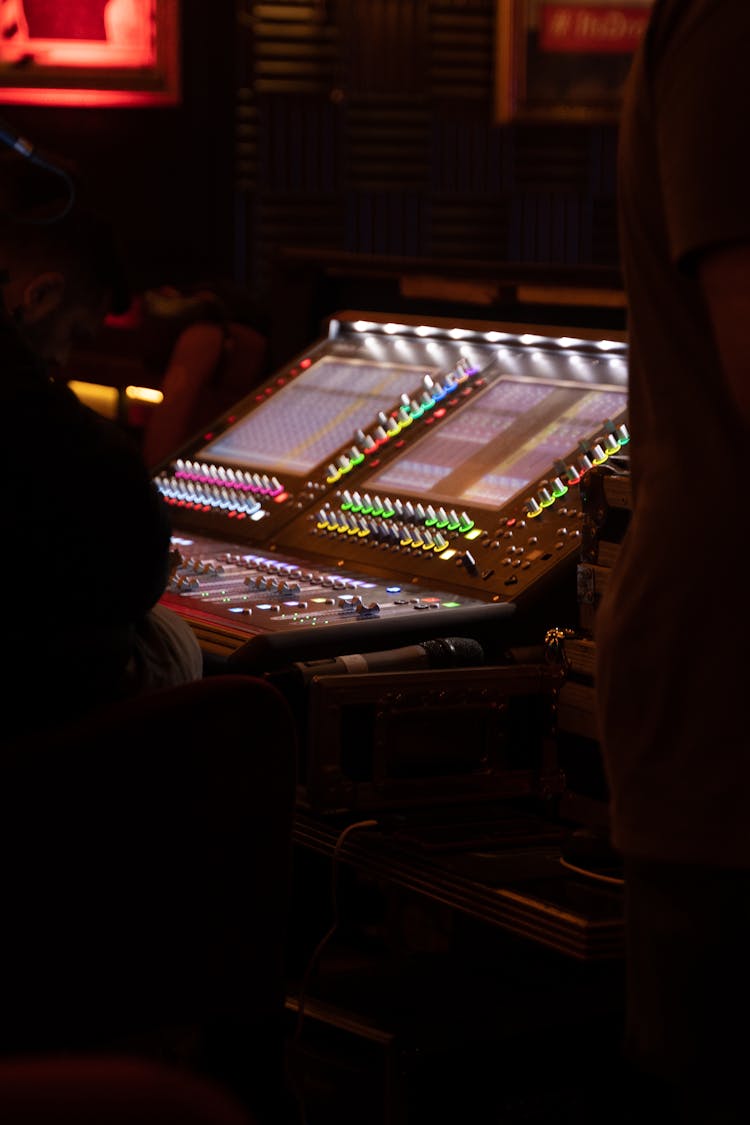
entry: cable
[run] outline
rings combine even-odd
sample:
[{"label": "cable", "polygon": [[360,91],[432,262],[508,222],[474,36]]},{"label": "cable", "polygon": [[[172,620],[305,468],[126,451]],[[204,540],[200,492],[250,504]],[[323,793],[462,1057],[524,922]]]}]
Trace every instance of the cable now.
[{"label": "cable", "polygon": [[305,1013],[305,1002],[310,979],[313,971],[324,949],[338,928],[340,920],[337,889],[338,875],[338,865],[342,847],[349,835],[354,831],[359,829],[378,826],[378,821],[373,819],[360,821],[349,825],[340,833],[336,840],[333,851],[331,873],[331,898],[333,913],[333,920],[331,926],[318,943],[309,960],[302,977],[298,997],[298,1007],[297,1020],[293,1039],[296,1043],[300,1036]]},{"label": "cable", "polygon": [[62,220],[72,209],[76,195],[74,182],[71,176],[62,168],[47,160],[35,151],[30,158],[31,162],[48,172],[56,175],[63,180],[67,190],[67,198],[59,211],[43,218],[29,218],[18,220],[39,225],[48,225]]},{"label": "cable", "polygon": [[9,147],[23,159],[62,179],[67,189],[67,199],[59,211],[49,216],[35,218],[13,215],[14,221],[37,225],[48,225],[62,220],[70,211],[75,200],[75,185],[73,179],[65,169],[45,157],[31,141],[21,135],[8,123],[0,117],[0,141]]},{"label": "cable", "polygon": [[562,866],[576,873],[597,881],[619,886],[623,886],[625,882],[624,878],[603,875],[573,864],[560,857],[559,861]]}]

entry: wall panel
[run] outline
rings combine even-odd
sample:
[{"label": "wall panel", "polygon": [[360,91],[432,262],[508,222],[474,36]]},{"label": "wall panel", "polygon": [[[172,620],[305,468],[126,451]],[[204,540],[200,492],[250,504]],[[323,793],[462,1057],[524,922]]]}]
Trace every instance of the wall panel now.
[{"label": "wall panel", "polygon": [[[257,175],[244,181],[249,228],[250,276],[260,288],[268,285],[272,263],[280,248],[318,246],[322,252],[460,259],[569,267],[571,272],[618,266],[614,208],[616,128],[610,125],[498,125],[493,121],[496,0],[280,0],[276,3],[244,0],[239,12],[252,31],[244,112],[254,114]],[[250,132],[238,137],[245,165],[253,166]],[[283,209],[271,201],[285,198]]]}]

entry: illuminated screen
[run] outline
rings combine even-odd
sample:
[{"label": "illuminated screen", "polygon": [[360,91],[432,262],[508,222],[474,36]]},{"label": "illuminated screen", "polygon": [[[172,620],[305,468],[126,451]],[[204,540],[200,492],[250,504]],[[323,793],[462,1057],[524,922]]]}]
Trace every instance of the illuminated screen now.
[{"label": "illuminated screen", "polygon": [[369,492],[418,494],[421,499],[442,503],[498,508],[549,471],[555,461],[571,453],[580,441],[596,434],[606,419],[613,418],[626,408],[627,390],[587,385],[554,383],[504,376],[470,401],[438,429],[422,438],[360,486]]},{"label": "illuminated screen", "polygon": [[389,413],[399,402],[401,393],[414,393],[426,373],[435,374],[424,367],[410,367],[337,357],[323,357],[195,454],[197,458],[284,473],[305,475],[355,439],[357,430],[373,425],[379,412]]}]

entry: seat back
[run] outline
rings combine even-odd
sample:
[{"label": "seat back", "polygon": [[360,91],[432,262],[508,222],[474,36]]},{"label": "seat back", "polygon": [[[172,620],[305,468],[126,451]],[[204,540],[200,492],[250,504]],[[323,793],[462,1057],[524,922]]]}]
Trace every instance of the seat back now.
[{"label": "seat back", "polygon": [[267,338],[251,326],[230,322],[226,325],[210,322],[198,322],[185,327],[174,344],[161,382],[162,402],[149,413],[142,435],[142,448],[147,465],[154,467],[179,450],[192,436],[241,400],[265,377],[269,348]]},{"label": "seat back", "polygon": [[223,1090],[195,1076],[150,1060],[120,1057],[73,1056],[69,1057],[41,1056],[0,1060],[0,1119],[8,1125],[161,1125],[258,1125],[257,1121]]},{"label": "seat back", "polygon": [[0,858],[5,920],[0,931],[3,1005],[0,1014],[0,1052],[151,1045],[168,1054],[176,1027],[200,1068],[233,1086],[248,1084],[250,1096],[272,1097],[283,1070],[284,960],[295,790],[296,739],[293,717],[283,695],[265,681],[242,674],[216,676],[108,706],[73,724],[15,741],[3,751],[0,790]]}]

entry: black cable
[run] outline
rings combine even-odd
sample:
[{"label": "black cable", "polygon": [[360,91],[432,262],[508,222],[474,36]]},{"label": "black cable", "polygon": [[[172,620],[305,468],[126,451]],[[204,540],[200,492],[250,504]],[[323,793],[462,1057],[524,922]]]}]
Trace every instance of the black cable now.
[{"label": "black cable", "polygon": [[379,821],[372,819],[352,823],[339,834],[334,846],[331,873],[331,894],[333,913],[333,920],[331,926],[318,943],[309,960],[303,975],[298,995],[298,1006],[296,1027],[293,1038],[296,1042],[301,1034],[305,1013],[305,1004],[310,980],[313,971],[324,949],[331,939],[338,928],[340,920],[338,898],[338,864],[342,847],[349,835],[354,831],[364,828],[377,827]]}]

